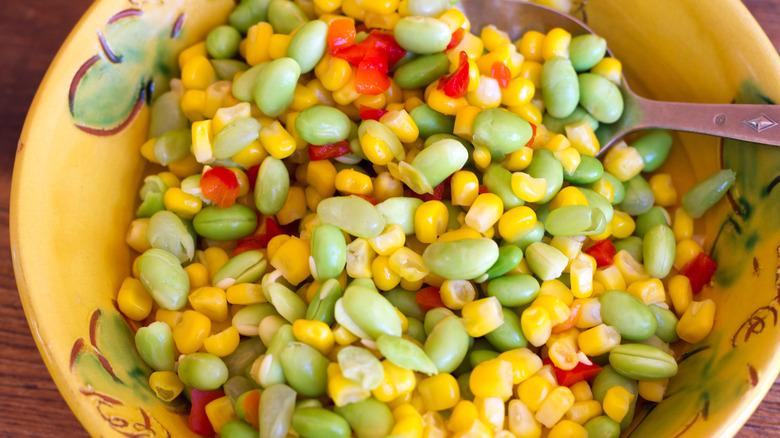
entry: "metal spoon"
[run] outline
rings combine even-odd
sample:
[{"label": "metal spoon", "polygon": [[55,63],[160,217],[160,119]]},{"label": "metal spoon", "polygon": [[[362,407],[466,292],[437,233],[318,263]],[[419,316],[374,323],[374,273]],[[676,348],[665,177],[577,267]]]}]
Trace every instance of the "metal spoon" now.
[{"label": "metal spoon", "polygon": [[[613,124],[601,124],[596,133],[601,145],[600,155],[630,132],[649,129],[665,129],[692,132],[780,146],[780,105],[740,104],[707,104],[664,102],[642,98],[634,93],[623,78],[620,88],[624,101],[624,110],[620,119]],[[582,34],[595,32],[584,23],[568,15],[547,7],[521,0],[463,0],[460,6],[469,18],[473,29],[479,29],[490,24],[509,33],[510,37],[516,39],[529,29],[544,32],[556,27],[564,28],[574,36]]]}]

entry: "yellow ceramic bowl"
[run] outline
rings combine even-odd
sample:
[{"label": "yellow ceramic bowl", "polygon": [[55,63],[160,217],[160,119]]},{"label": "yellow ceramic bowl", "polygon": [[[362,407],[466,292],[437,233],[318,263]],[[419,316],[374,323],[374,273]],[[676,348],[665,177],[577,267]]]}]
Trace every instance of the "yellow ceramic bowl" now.
[{"label": "yellow ceramic bowl", "polygon": [[[59,389],[83,425],[95,436],[189,436],[184,405],[161,403],[146,386],[149,370],[134,352],[131,331],[117,311],[114,299],[122,279],[129,273],[131,253],[124,242],[144,165],[138,153],[147,129],[150,86],[175,69],[175,52],[205,37],[208,29],[224,20],[234,4],[232,0],[174,0],[162,2],[128,2],[124,0],[99,0],[93,5],[64,44],[39,89],[22,134],[14,172],[11,205],[11,235],[18,286],[31,328],[43,357]],[[634,432],[636,436],[731,436],[743,425],[769,389],[780,371],[780,349],[778,265],[780,238],[780,149],[696,135],[675,134],[676,145],[666,168],[674,173],[679,192],[723,166],[737,170],[736,187],[696,227],[720,266],[714,285],[697,298],[712,298],[719,304],[713,333],[687,352],[669,388],[670,397],[653,409],[638,413],[645,419]],[[766,103],[780,100],[780,60],[758,25],[738,0],[720,0],[716,8],[707,0],[614,1],[589,0],[585,9],[587,22],[606,39],[623,64],[631,86],[646,97],[679,101]]]}]

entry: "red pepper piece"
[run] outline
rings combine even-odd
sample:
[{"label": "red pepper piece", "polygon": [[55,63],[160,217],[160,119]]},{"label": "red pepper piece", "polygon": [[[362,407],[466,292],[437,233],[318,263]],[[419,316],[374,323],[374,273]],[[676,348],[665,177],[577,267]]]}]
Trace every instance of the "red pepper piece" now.
[{"label": "red pepper piece", "polygon": [[537,127],[535,124],[531,123],[529,123],[532,129],[532,135],[528,142],[525,145],[525,147],[531,147],[535,139],[537,132]]},{"label": "red pepper piece", "polygon": [[440,307],[446,307],[441,298],[439,288],[434,286],[430,286],[419,290],[415,296],[415,302],[419,305],[423,312],[427,312],[432,309]]},{"label": "red pepper piece", "polygon": [[361,104],[359,111],[360,116],[362,120],[379,120],[387,111],[379,109],[372,108]]},{"label": "red pepper piece", "polygon": [[579,320],[581,316],[582,304],[578,303],[571,306],[570,311],[570,316],[564,321],[552,327],[552,333],[557,334],[573,328]]},{"label": "red pepper piece", "polygon": [[327,41],[330,52],[333,53],[350,46],[354,45],[356,36],[356,30],[352,21],[345,19],[340,19],[332,21],[328,28],[327,37]]},{"label": "red pepper piece", "polygon": [[271,217],[266,217],[264,222],[258,228],[253,235],[243,238],[238,241],[238,245],[233,252],[233,256],[237,255],[245,251],[263,249],[267,247],[269,241],[274,237],[278,235],[283,234],[283,230],[279,226]]},{"label": "red pepper piece", "polygon": [[448,51],[458,46],[462,40],[463,36],[466,30],[462,28],[458,28],[455,32],[452,33],[451,39],[448,45],[444,51]]},{"label": "red pepper piece", "polygon": [[200,181],[201,190],[205,198],[210,200],[216,205],[222,208],[230,207],[234,204],[239,192],[239,185],[238,180],[234,172],[224,167],[214,167],[203,174]]},{"label": "red pepper piece", "polygon": [[212,401],[225,395],[220,391],[202,391],[193,388],[191,391],[191,410],[189,418],[189,426],[192,431],[202,436],[212,436],[215,432],[205,412],[205,406]]},{"label": "red pepper piece", "polygon": [[249,168],[246,173],[250,187],[250,188],[253,192],[254,190],[260,165],[256,165]]},{"label": "red pepper piece", "polygon": [[595,364],[588,365],[584,363],[580,362],[572,370],[563,370],[555,367],[551,359],[545,358],[542,363],[552,365],[559,385],[570,387],[572,385],[582,380],[588,380],[596,376],[600,371],[602,367]]},{"label": "red pepper piece", "polygon": [[481,194],[488,193],[488,191],[487,187],[483,185],[479,185],[478,188],[478,193]]},{"label": "red pepper piece", "polygon": [[388,69],[391,68],[406,55],[406,51],[397,43],[392,34],[386,33],[376,30],[375,30],[370,33],[368,38],[364,42],[370,41],[370,44],[377,49],[384,53],[388,63]]},{"label": "red pepper piece", "polygon": [[461,51],[459,55],[459,65],[455,72],[449,75],[441,77],[438,84],[437,89],[444,90],[446,95],[452,98],[459,98],[465,96],[468,89],[469,79],[469,71],[468,56],[465,51]]},{"label": "red pepper piece", "polygon": [[333,56],[344,59],[352,65],[358,66],[364,57],[366,53],[366,49],[364,46],[356,45],[352,45],[347,47],[335,50],[331,52]]},{"label": "red pepper piece", "polygon": [[491,67],[490,76],[498,81],[500,88],[506,88],[508,84],[511,74],[509,69],[504,63],[496,61]]},{"label": "red pepper piece", "polygon": [[689,262],[681,269],[680,273],[685,276],[688,277],[691,283],[692,290],[694,294],[699,293],[705,285],[706,285],[711,281],[712,277],[717,269],[717,262],[705,253],[701,251],[694,259]]},{"label": "red pepper piece", "polygon": [[355,83],[356,89],[359,94],[370,95],[377,95],[382,93],[390,87],[391,81],[389,77],[383,72],[375,68],[377,66],[370,60],[364,60],[359,64],[355,79]]},{"label": "red pepper piece", "polygon": [[342,156],[351,152],[349,144],[346,140],[337,143],[321,145],[308,145],[308,153],[311,161],[318,161]]},{"label": "red pepper piece", "polygon": [[589,255],[595,259],[598,267],[608,266],[613,264],[613,259],[616,253],[616,250],[613,243],[610,240],[606,239],[600,241],[583,251],[585,253]]},{"label": "red pepper piece", "polygon": [[426,202],[432,200],[441,200],[444,194],[445,188],[449,183],[449,181],[444,181],[433,188],[433,194],[425,193],[420,196],[420,199]]},{"label": "red pepper piece", "polygon": [[378,201],[373,197],[369,195],[355,194],[351,195],[352,196],[356,196],[364,199],[373,205],[377,205],[378,203]]}]

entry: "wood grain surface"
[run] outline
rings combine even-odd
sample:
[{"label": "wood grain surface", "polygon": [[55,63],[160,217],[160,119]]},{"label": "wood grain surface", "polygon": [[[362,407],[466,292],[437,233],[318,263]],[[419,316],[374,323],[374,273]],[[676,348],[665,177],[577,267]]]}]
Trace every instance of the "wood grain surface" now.
[{"label": "wood grain surface", "polygon": [[[0,75],[0,353],[0,437],[84,437],[88,435],[66,405],[50,377],[35,345],[25,318],[16,287],[9,244],[9,195],[16,145],[28,107],[45,72],[61,43],[90,4],[89,0],[11,0],[3,2],[0,24],[3,36],[0,45],[0,63],[4,72]],[[780,436],[780,383],[776,382],[772,390],[737,436],[741,437],[763,437]],[[772,41],[776,49],[780,48],[780,0],[744,0],[746,4]]]}]

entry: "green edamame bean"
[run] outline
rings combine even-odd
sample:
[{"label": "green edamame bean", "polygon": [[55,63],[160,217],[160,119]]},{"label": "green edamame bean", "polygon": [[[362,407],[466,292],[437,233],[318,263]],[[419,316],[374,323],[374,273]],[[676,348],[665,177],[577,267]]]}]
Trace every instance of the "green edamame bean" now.
[{"label": "green edamame bean", "polygon": [[723,169],[700,181],[689,190],[682,198],[682,208],[693,218],[698,218],[702,216],[705,211],[717,203],[726,193],[731,188],[735,181],[736,175],[734,171],[730,169]]},{"label": "green edamame bean", "polygon": [[645,164],[643,168],[643,172],[652,172],[658,169],[666,159],[670,151],[672,144],[672,138],[670,134],[665,131],[656,130],[647,132],[634,140],[630,146],[635,148],[642,157]]},{"label": "green edamame bean", "polygon": [[421,173],[425,178],[428,184],[434,187],[442,182],[450,175],[464,166],[468,159],[468,152],[464,146],[458,141],[447,139],[443,139],[432,144],[418,153],[411,162],[411,166]]},{"label": "green edamame bean", "polygon": [[215,28],[210,31],[206,39],[206,49],[209,55],[215,59],[226,59],[233,58],[238,52],[239,44],[241,40],[241,33],[235,28],[228,25],[223,25]]},{"label": "green edamame bean", "polygon": [[260,279],[265,272],[267,266],[267,262],[262,251],[256,250],[249,250],[235,256],[222,265],[215,274],[212,283],[214,286],[226,289],[235,284],[250,283],[254,283]]},{"label": "green edamame bean", "polygon": [[440,373],[450,373],[457,369],[463,361],[468,353],[469,343],[469,336],[465,329],[462,320],[456,316],[452,315],[445,318],[438,322],[430,332],[424,344],[424,352],[433,362]]},{"label": "green edamame bean", "polygon": [[271,283],[267,285],[269,297],[269,301],[283,318],[292,323],[298,319],[302,319],[306,316],[307,305],[303,299],[297,294],[285,286],[279,283]]},{"label": "green edamame bean", "polygon": [[650,276],[657,278],[665,278],[669,273],[672,267],[675,257],[676,246],[674,234],[670,227],[664,224],[658,224],[649,229],[644,237],[643,244],[643,257],[645,269]]},{"label": "green edamame bean", "polygon": [[498,278],[515,268],[522,260],[524,254],[518,246],[506,244],[499,247],[499,255],[497,261],[485,272],[485,280],[490,280]]},{"label": "green edamame bean", "polygon": [[137,260],[137,267],[140,279],[145,288],[160,307],[169,310],[178,310],[186,306],[190,286],[189,279],[180,262],[175,256],[164,250],[153,248],[144,252]]},{"label": "green edamame bean", "polygon": [[311,235],[311,255],[313,259],[313,266],[312,273],[315,279],[320,282],[338,277],[345,267],[347,258],[347,248],[345,239],[340,229],[332,225],[326,224],[321,224],[314,228]]},{"label": "green edamame bean", "polygon": [[623,99],[619,88],[611,81],[600,75],[591,73],[581,73],[578,78],[580,92],[579,101],[580,105],[584,108],[595,118],[600,122],[605,123],[614,123],[619,119],[623,112]]},{"label": "green edamame bean", "polygon": [[523,348],[527,346],[527,341],[522,332],[520,317],[513,310],[503,307],[502,309],[504,321],[502,325],[485,335],[485,338],[497,349],[502,352],[519,348]]},{"label": "green edamame bean", "polygon": [[267,21],[267,14],[269,5],[272,0],[242,0],[240,4],[232,11],[229,17],[229,24],[241,32],[245,34],[250,27],[255,24],[262,21]]},{"label": "green edamame bean", "polygon": [[424,326],[424,332],[428,335],[432,332],[436,325],[447,317],[456,315],[453,311],[445,307],[437,307],[426,312],[423,322]]},{"label": "green edamame bean", "polygon": [[587,121],[595,133],[599,126],[599,122],[583,108],[581,106],[577,106],[571,114],[562,118],[556,118],[545,112],[543,115],[542,123],[547,127],[549,131],[557,133],[565,134],[565,126]]},{"label": "green edamame bean", "polygon": [[544,225],[544,221],[537,218],[537,222],[531,229],[524,233],[520,235],[514,240],[509,242],[524,251],[525,251],[529,245],[535,242],[540,242],[544,236],[545,232]]},{"label": "green edamame bean", "polygon": [[646,345],[660,350],[667,354],[672,355],[673,354],[669,344],[665,342],[656,335],[654,335],[647,339],[635,343]]},{"label": "green edamame bean", "polygon": [[283,161],[272,157],[268,156],[262,162],[258,170],[254,194],[255,205],[259,212],[267,216],[272,216],[279,212],[286,201],[288,195],[290,180],[288,171]]},{"label": "green edamame bean", "polygon": [[[292,326],[289,324],[284,324],[277,329],[276,333],[272,337],[265,355],[261,355],[253,364],[251,370],[252,378],[267,390],[276,385],[286,383],[285,375],[281,363],[281,357],[282,353],[289,344],[297,341],[293,335]],[[263,365],[255,366],[259,361]]]},{"label": "green edamame bean", "polygon": [[637,216],[649,210],[654,205],[654,195],[647,181],[641,175],[637,175],[624,183],[625,191],[625,196],[620,205],[620,209],[626,213],[633,216]]},{"label": "green edamame bean", "polygon": [[313,70],[317,63],[321,60],[327,49],[327,43],[326,39],[328,30],[328,25],[324,22],[320,20],[314,20],[305,24],[294,34],[289,43],[286,55],[298,62],[302,75]]},{"label": "green edamame bean", "polygon": [[500,164],[496,163],[491,163],[483,174],[483,183],[487,188],[489,192],[497,195],[501,198],[505,210],[507,210],[524,205],[524,201],[515,195],[511,187],[511,183],[512,173]]},{"label": "green edamame bean", "polygon": [[448,26],[443,22],[433,17],[411,16],[400,19],[394,28],[394,36],[399,45],[405,50],[422,55],[443,52],[451,40],[451,32]]},{"label": "green edamame bean", "polygon": [[340,284],[334,277],[325,281],[320,287],[309,304],[306,315],[306,319],[314,321],[322,321],[331,326],[335,320],[334,314],[336,301],[342,297],[343,293]]},{"label": "green edamame bean", "polygon": [[412,342],[401,337],[387,334],[383,334],[376,339],[377,349],[392,363],[400,367],[430,375],[438,374],[438,369],[436,365],[425,353],[422,349]]},{"label": "green edamame bean", "polygon": [[[269,62],[257,74],[252,90],[254,101],[262,112],[269,117],[277,117],[288,108],[294,96],[294,91],[301,73],[299,64],[292,58],[285,57]],[[294,6],[294,3],[287,0],[274,0],[271,4],[289,4]]]},{"label": "green edamame bean", "polygon": [[679,338],[676,331],[678,320],[675,314],[667,308],[663,308],[654,304],[647,306],[655,315],[657,323],[657,327],[655,334],[658,338],[665,342],[670,343],[676,342]]},{"label": "green edamame bean", "polygon": [[[563,168],[560,162],[556,159],[551,151],[547,149],[540,149],[535,150],[530,164],[524,171],[535,178],[544,178],[547,183],[547,188],[545,196],[537,202],[540,204],[545,204],[551,200],[561,189],[563,181]],[[536,217],[539,218],[538,212]]]},{"label": "green edamame bean", "polygon": [[252,102],[254,98],[253,90],[256,79],[259,73],[269,62],[263,62],[248,69],[233,81],[232,90],[233,96],[240,101],[245,102]]},{"label": "green edamame bean", "polygon": [[559,277],[568,263],[568,258],[559,250],[547,244],[540,242],[535,242],[528,246],[525,252],[526,259],[529,266],[536,276],[542,280],[551,280]]},{"label": "green edamame bean", "polygon": [[593,34],[577,35],[571,39],[569,46],[569,57],[575,70],[581,72],[589,70],[599,62],[605,56],[607,45],[605,39]]},{"label": "green edamame bean", "polygon": [[209,206],[202,209],[193,219],[193,225],[197,233],[203,237],[215,240],[236,240],[251,235],[256,228],[257,224],[257,214],[251,209],[241,204],[234,204],[233,206],[225,208],[221,208],[214,206]]},{"label": "green edamame bean", "polygon": [[268,7],[268,21],[272,26],[275,33],[289,34],[295,29],[309,21],[304,11],[294,2],[287,0],[272,0]]},{"label": "green edamame bean", "polygon": [[638,386],[636,381],[625,377],[617,372],[609,365],[605,365],[599,373],[594,379],[592,386],[592,391],[594,399],[602,403],[607,392],[611,388],[619,385],[635,396],[630,403],[628,412],[620,423],[620,429],[625,430],[632,422],[636,406],[636,402],[638,397]]},{"label": "green edamame bean", "polygon": [[224,424],[220,430],[220,436],[224,438],[256,438],[258,435],[258,431],[254,427],[242,420],[233,420]]},{"label": "green edamame bean", "polygon": [[599,301],[601,305],[601,316],[604,323],[613,327],[618,331],[623,339],[630,341],[640,341],[648,338],[655,333],[657,326],[656,318],[654,314],[642,301],[631,295],[625,292],[614,290],[606,292],[599,297]]},{"label": "green edamame bean", "polygon": [[425,250],[422,256],[424,265],[433,273],[447,279],[466,280],[477,278],[486,272],[497,261],[499,253],[498,246],[493,240],[485,238],[478,239],[468,239],[446,242],[437,242],[429,245]]},{"label": "green edamame bean", "polygon": [[236,327],[240,334],[246,336],[258,336],[258,327],[261,321],[267,316],[275,315],[280,316],[279,314],[271,303],[256,303],[242,308],[236,312],[232,319],[232,325]]},{"label": "green edamame bean", "polygon": [[186,129],[176,129],[168,131],[158,137],[154,144],[153,149],[154,157],[161,165],[166,166],[173,162],[183,158],[189,153],[192,142],[192,134],[190,130]]},{"label": "green edamame bean", "polygon": [[337,406],[333,409],[337,414],[341,415],[346,419],[357,438],[385,438],[390,432],[394,424],[394,419],[390,408],[385,404],[380,402],[373,398],[368,399],[348,404],[344,406]]},{"label": "green edamame bean", "polygon": [[625,188],[624,184],[620,181],[613,175],[606,171],[601,176],[608,181],[612,185],[614,192],[614,196],[611,205],[618,205],[622,203],[625,198]]},{"label": "green edamame bean", "polygon": [[[256,336],[241,341],[235,351],[222,359],[227,367],[230,378],[228,383],[234,379],[246,379],[245,375],[252,363],[262,354],[266,351],[266,347],[262,342],[260,338]],[[242,388],[246,388],[246,385],[241,383],[241,380],[237,380],[234,384]],[[244,393],[248,389],[244,389],[236,392]],[[231,395],[226,386],[226,394]],[[252,388],[257,387],[253,381]]]},{"label": "green edamame bean", "polygon": [[186,385],[204,391],[212,391],[221,387],[228,380],[228,370],[222,359],[215,355],[208,353],[201,353],[199,352],[186,355],[179,359],[177,373],[182,382]]},{"label": "green edamame bean", "polygon": [[503,307],[516,307],[528,304],[536,298],[540,290],[540,286],[537,280],[532,276],[524,274],[514,274],[512,275],[507,275],[491,280],[487,286],[487,295],[496,297]]},{"label": "green edamame bean", "polygon": [[616,253],[622,250],[626,251],[637,261],[641,263],[643,260],[643,239],[636,236],[629,236],[629,237],[622,239],[617,240],[613,242],[616,249]]},{"label": "green edamame bean", "polygon": [[576,108],[580,100],[580,93],[577,74],[570,60],[560,56],[556,56],[545,61],[542,67],[540,79],[544,103],[548,113],[553,117],[562,118],[569,116]]},{"label": "green edamame bean", "polygon": [[288,384],[300,394],[309,397],[319,397],[325,395],[327,391],[327,367],[330,362],[327,358],[311,346],[301,342],[292,342],[287,345],[281,354],[281,363],[284,374]]},{"label": "green edamame bean", "polygon": [[233,121],[216,133],[214,139],[213,148],[214,156],[218,159],[228,159],[245,148],[251,143],[259,138],[259,133],[263,126],[254,117],[242,117]]},{"label": "green edamame bean", "polygon": [[498,351],[482,349],[475,349],[470,351],[468,356],[470,365],[472,369],[481,363],[490,360],[494,359],[498,357],[500,353]]},{"label": "green edamame bean", "polygon": [[446,10],[450,8],[451,4],[448,0],[410,0],[408,3],[407,10],[409,11],[409,15],[413,16],[436,17]]},{"label": "green edamame bean", "polygon": [[449,67],[449,57],[444,53],[437,53],[430,55],[424,55],[412,60],[401,66],[394,73],[393,78],[398,86],[404,89],[412,89],[425,87],[439,78],[447,74]]},{"label": "green edamame bean", "polygon": [[583,205],[567,205],[557,208],[548,214],[544,221],[547,232],[554,236],[569,236],[599,234],[604,232],[607,222],[601,210]]},{"label": "green edamame bean", "polygon": [[597,158],[582,154],[580,163],[577,167],[574,172],[570,173],[564,170],[563,178],[566,181],[573,184],[589,184],[594,183],[600,180],[604,172],[603,165]]},{"label": "green edamame bean", "polygon": [[149,220],[146,232],[146,242],[153,248],[161,249],[170,253],[176,257],[181,264],[194,258],[195,250],[195,242],[182,221],[177,215],[167,210],[156,212]]},{"label": "green edamame bean", "polygon": [[304,438],[350,438],[352,431],[348,422],[341,415],[323,408],[310,407],[296,409],[292,417],[292,428]]},{"label": "green edamame bean", "polygon": [[328,198],[320,202],[317,208],[317,213],[322,223],[333,225],[350,234],[359,237],[370,238],[378,236],[383,231],[385,224],[385,220],[373,205],[364,199],[356,196],[350,196],[346,197],[334,197]]},{"label": "green edamame bean", "polygon": [[212,59],[211,62],[214,69],[217,74],[217,77],[221,80],[227,80],[232,81],[236,74],[240,72],[244,72],[250,68],[248,64],[242,61],[233,59]]},{"label": "green edamame bean", "polygon": [[473,401],[475,397],[470,388],[469,381],[470,375],[470,371],[465,372],[457,377],[457,380],[461,395],[461,399],[466,400]]},{"label": "green edamame bean", "polygon": [[144,362],[156,371],[173,371],[175,368],[175,348],[171,328],[165,322],[155,321],[147,326],[139,328],[135,335],[135,345],[138,352]]},{"label": "green edamame bean", "polygon": [[404,315],[410,318],[414,318],[422,321],[426,315],[421,309],[415,300],[416,292],[407,290],[400,288],[396,288],[384,293],[385,298],[395,307],[399,309]]},{"label": "green edamame bean", "polygon": [[444,133],[449,134],[453,134],[455,117],[443,114],[433,109],[427,104],[423,104],[413,109],[409,113],[415,123],[418,127],[421,138],[426,138],[436,134]]},{"label": "green edamame bean", "polygon": [[151,114],[149,124],[149,129],[148,138],[154,138],[159,137],[168,132],[174,130],[187,129],[188,125],[188,121],[181,108],[181,95],[174,91],[167,91],[151,103]]},{"label": "green edamame bean", "polygon": [[604,216],[605,221],[608,223],[612,220],[614,212],[612,204],[602,195],[588,188],[581,187],[579,190],[585,197],[592,208],[600,210]]},{"label": "green edamame bean", "polygon": [[349,318],[371,337],[376,338],[383,334],[387,334],[400,337],[402,333],[400,318],[392,304],[382,295],[375,290],[360,286],[349,286],[340,300]]},{"label": "green edamame bean", "polygon": [[665,208],[658,206],[653,206],[646,212],[639,215],[635,220],[635,228],[634,235],[643,238],[649,229],[658,224],[671,225],[671,218]]},{"label": "green edamame bean", "polygon": [[473,121],[473,143],[477,146],[482,146],[489,150],[494,161],[501,161],[504,156],[521,148],[531,139],[533,132],[529,123],[515,114],[496,108],[480,111]]},{"label": "green edamame bean", "polygon": [[315,105],[301,112],[295,121],[295,129],[299,136],[308,143],[315,145],[320,145],[336,143],[347,139],[351,128],[351,123],[348,117],[341,111],[336,108],[320,105]]},{"label": "green edamame bean", "polygon": [[297,395],[296,391],[284,384],[277,384],[267,387],[260,399],[258,411],[259,411],[259,437],[264,438],[282,438],[286,437],[290,429],[295,407],[295,402]]},{"label": "green edamame bean", "polygon": [[354,382],[358,383],[364,390],[372,390],[377,388],[382,383],[385,374],[381,362],[368,350],[364,348],[351,346],[347,346],[339,351],[337,355],[338,364],[343,375]]},{"label": "green edamame bean", "polygon": [[620,424],[605,415],[603,415],[592,418],[586,422],[583,426],[587,432],[589,438],[619,438],[620,434]]},{"label": "green edamame bean", "polygon": [[455,135],[451,134],[443,134],[435,134],[432,136],[425,139],[423,146],[425,148],[438,141],[444,139],[450,139],[458,141],[469,151],[473,151],[473,146],[470,142]]},{"label": "green edamame bean", "polygon": [[408,321],[408,326],[405,334],[409,336],[413,339],[423,344],[426,339],[426,334],[424,330],[423,322],[418,319],[411,317],[407,317]]},{"label": "green edamame bean", "polygon": [[677,363],[673,357],[657,348],[641,344],[623,344],[614,348],[609,354],[609,358],[610,364],[615,371],[622,375],[631,379],[642,380],[661,380],[674,376],[677,372]]}]

